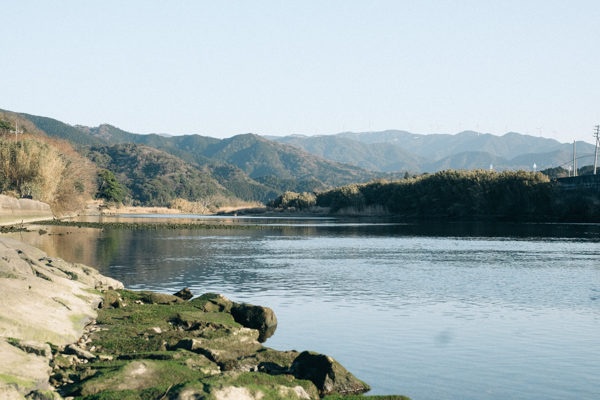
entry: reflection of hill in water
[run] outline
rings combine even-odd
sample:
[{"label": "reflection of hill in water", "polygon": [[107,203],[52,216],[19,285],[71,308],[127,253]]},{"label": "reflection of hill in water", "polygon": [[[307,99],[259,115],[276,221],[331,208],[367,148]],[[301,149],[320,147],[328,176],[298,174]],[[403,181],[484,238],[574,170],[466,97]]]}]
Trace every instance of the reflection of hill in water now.
[{"label": "reflection of hill in water", "polygon": [[[591,233],[597,237],[600,233],[600,227],[596,225],[589,226],[558,224],[508,224],[496,223],[474,224],[450,223],[441,224],[355,225],[338,226],[330,221],[325,221],[323,226],[293,226],[262,230],[134,230],[63,227],[44,227],[51,235],[40,235],[36,232],[11,235],[16,238],[41,249],[50,255],[91,266],[104,274],[120,280],[129,288],[146,288],[163,291],[178,290],[185,286],[197,285],[203,293],[225,283],[236,291],[241,290],[251,282],[267,287],[289,278],[285,278],[287,267],[300,261],[289,246],[272,250],[278,240],[284,239],[301,247],[315,245],[309,239],[328,240],[338,238],[358,238],[366,240],[390,237],[468,237],[488,238],[505,237],[526,239],[549,237],[584,237]],[[296,289],[303,286],[301,276],[293,280]],[[334,256],[314,254],[315,259]],[[304,254],[312,254],[313,249],[307,247]]]}]

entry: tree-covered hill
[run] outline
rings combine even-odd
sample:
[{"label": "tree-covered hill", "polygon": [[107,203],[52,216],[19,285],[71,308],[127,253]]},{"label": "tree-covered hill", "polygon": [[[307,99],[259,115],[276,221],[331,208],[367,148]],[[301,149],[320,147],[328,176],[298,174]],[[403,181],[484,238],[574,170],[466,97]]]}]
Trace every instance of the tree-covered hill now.
[{"label": "tree-covered hill", "polygon": [[298,180],[315,179],[332,186],[336,186],[356,182],[365,182],[369,180],[386,176],[386,175],[347,164],[331,161],[293,146],[275,142],[253,134],[245,134],[222,140],[218,144],[210,146],[202,155],[237,166],[253,178],[257,178],[269,175],[284,179],[294,179]]},{"label": "tree-covered hill", "polygon": [[194,201],[206,196],[217,195],[230,197],[234,195],[224,187],[209,173],[201,170],[178,158],[156,149],[143,145],[131,143],[126,143],[108,146],[92,146],[87,156],[101,168],[110,170],[117,178],[120,184],[126,188],[134,205],[165,206],[175,199],[179,198]]}]

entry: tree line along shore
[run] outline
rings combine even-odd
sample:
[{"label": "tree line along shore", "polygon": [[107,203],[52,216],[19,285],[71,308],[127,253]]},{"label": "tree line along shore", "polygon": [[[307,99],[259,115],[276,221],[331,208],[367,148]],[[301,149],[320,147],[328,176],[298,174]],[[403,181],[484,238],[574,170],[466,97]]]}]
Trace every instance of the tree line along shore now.
[{"label": "tree line along shore", "polygon": [[[350,184],[326,190],[322,187],[303,192],[286,191],[266,203],[268,209],[352,215],[394,215],[406,218],[426,219],[431,218],[472,220],[488,219],[507,220],[596,222],[600,221],[600,196],[598,187],[577,187],[566,190],[545,174],[521,171],[446,170],[431,174],[411,175],[406,173],[403,179],[389,180],[379,179],[366,183]],[[92,199],[100,199],[107,206],[119,207],[131,200],[132,191],[136,191],[140,205],[165,206],[182,213],[211,214],[239,209],[265,211],[263,203],[243,201],[217,185],[199,172],[172,160],[165,161],[176,185],[168,195],[159,196],[153,191],[160,180],[146,178],[154,173],[149,168],[130,171],[135,178],[125,187],[111,170],[103,169],[79,152],[68,142],[41,136],[23,135],[17,140],[0,136],[0,194],[19,198],[29,198],[48,203],[56,216],[80,213]],[[137,153],[120,155],[128,159],[138,159],[157,156],[153,151],[136,149]]]},{"label": "tree line along shore", "polygon": [[363,184],[348,185],[317,193],[299,193],[287,192],[267,204],[270,208],[308,211],[325,209],[329,212],[347,215],[394,215],[399,217],[421,219],[477,220],[595,222],[600,222],[600,180],[593,186],[564,187],[557,180],[551,181],[545,174],[521,171],[508,171],[498,172],[482,170],[462,171],[449,170],[395,181],[378,180]]}]

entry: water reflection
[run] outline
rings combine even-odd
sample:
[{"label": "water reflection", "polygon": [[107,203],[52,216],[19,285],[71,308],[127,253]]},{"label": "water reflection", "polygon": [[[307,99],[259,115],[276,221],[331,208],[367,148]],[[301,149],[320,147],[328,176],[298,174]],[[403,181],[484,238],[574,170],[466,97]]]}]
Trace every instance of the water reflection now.
[{"label": "water reflection", "polygon": [[[324,221],[271,220],[280,226],[275,229],[245,230],[126,230],[49,227],[51,235],[13,234],[51,254],[97,267],[101,272],[123,281],[130,288],[155,290],[172,293],[188,285],[194,293],[218,292],[234,300],[273,307],[279,322],[277,334],[267,340],[268,346],[284,350],[316,350],[333,356],[373,387],[372,394],[403,393],[414,399],[487,399],[524,398],[530,399],[597,398],[600,379],[597,373],[600,369],[600,226],[595,224],[406,224],[380,225],[391,221],[337,219]],[[248,223],[248,219],[229,219],[229,223]],[[266,220],[256,219],[252,223],[263,225]]]}]

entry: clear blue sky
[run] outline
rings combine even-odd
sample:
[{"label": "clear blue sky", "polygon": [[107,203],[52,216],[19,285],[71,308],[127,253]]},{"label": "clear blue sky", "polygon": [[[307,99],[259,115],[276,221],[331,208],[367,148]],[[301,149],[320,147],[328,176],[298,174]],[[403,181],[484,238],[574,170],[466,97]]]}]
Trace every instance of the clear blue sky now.
[{"label": "clear blue sky", "polygon": [[600,1],[399,1],[125,1],[1,1],[0,108],[52,117],[72,124],[95,125],[109,123],[136,133],[162,132],[227,137],[250,131],[261,135],[332,134],[343,130],[356,131],[403,129],[419,133],[453,133],[468,129],[500,135],[507,130],[536,135],[551,137],[556,133],[560,141],[592,140],[593,125],[600,124]]}]

